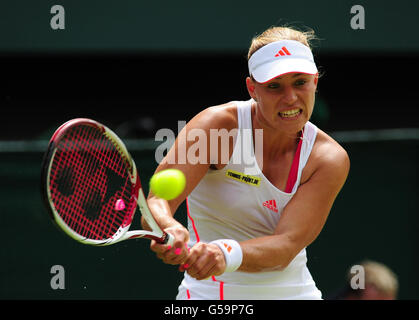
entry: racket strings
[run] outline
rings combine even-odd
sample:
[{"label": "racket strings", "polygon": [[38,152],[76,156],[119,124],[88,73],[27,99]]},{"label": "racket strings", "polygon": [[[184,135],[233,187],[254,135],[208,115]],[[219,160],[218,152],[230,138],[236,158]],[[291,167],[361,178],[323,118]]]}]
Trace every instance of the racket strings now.
[{"label": "racket strings", "polygon": [[[132,197],[133,186],[130,179],[130,169],[129,165],[113,143],[103,135],[102,131],[94,127],[85,125],[72,128],[65,133],[56,147],[57,148],[51,168],[50,181],[51,196],[57,211],[68,226],[83,237],[98,240],[108,239],[114,235],[120,228],[130,224],[137,200]],[[123,210],[116,210],[115,205],[116,201],[121,199],[126,205]]]}]

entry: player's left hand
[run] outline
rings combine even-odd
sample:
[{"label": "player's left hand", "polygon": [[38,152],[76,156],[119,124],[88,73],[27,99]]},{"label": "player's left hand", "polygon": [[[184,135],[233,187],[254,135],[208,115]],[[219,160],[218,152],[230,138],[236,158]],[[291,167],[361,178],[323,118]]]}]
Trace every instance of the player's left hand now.
[{"label": "player's left hand", "polygon": [[211,276],[217,276],[223,274],[225,270],[226,266],[225,259],[224,255],[222,251],[217,245],[198,242],[191,248],[187,257],[183,263],[178,270],[182,272],[186,270],[189,275],[194,278],[198,280],[206,279]]}]

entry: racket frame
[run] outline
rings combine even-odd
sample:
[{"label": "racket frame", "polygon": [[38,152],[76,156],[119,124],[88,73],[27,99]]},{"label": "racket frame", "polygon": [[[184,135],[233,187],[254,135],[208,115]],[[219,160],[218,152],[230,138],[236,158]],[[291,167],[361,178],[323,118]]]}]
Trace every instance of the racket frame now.
[{"label": "racket frame", "polygon": [[[68,121],[60,126],[55,132],[52,137],[49,144],[48,149],[44,156],[42,171],[42,192],[45,204],[52,219],[66,234],[75,240],[84,244],[99,246],[111,245],[124,240],[147,237],[161,243],[173,245],[173,236],[165,232],[163,232],[154,219],[148,207],[141,183],[135,163],[122,140],[111,130],[107,127],[94,120],[86,118],[77,118]],[[136,209],[135,206],[129,222],[119,228],[110,238],[99,240],[92,239],[82,236],[69,227],[57,211],[53,203],[50,188],[50,176],[51,168],[56,151],[56,143],[66,131],[69,128],[77,124],[81,124],[93,126],[100,130],[114,145],[118,150],[120,154],[127,162],[129,166],[129,178],[134,187],[134,197],[142,215],[153,231],[141,230],[136,230],[128,231],[131,226]]]}]

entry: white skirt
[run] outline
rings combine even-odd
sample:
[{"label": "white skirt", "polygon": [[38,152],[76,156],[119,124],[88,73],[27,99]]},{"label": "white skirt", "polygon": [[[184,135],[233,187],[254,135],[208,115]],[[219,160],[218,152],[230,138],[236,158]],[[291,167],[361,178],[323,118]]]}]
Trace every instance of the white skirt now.
[{"label": "white skirt", "polygon": [[322,300],[322,295],[313,281],[291,285],[291,284],[282,285],[277,283],[273,284],[263,283],[265,284],[232,284],[221,281],[214,277],[204,280],[196,280],[185,273],[184,278],[178,289],[177,300]]}]

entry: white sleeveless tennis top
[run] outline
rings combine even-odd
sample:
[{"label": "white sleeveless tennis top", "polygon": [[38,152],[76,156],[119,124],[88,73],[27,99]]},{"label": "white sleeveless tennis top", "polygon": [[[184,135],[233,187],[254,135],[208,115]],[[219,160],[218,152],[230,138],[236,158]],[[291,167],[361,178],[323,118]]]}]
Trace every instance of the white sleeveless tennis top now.
[{"label": "white sleeveless tennis top", "polygon": [[[277,225],[283,209],[294,195],[300,183],[301,173],[310,155],[317,133],[317,127],[308,121],[304,128],[299,158],[294,160],[298,165],[298,171],[294,172],[296,181],[289,193],[284,192],[272,185],[259,168],[254,155],[252,132],[251,107],[253,100],[246,101],[236,101],[238,117],[238,133],[233,152],[229,162],[222,170],[209,170],[187,199],[188,219],[188,227],[190,234],[190,248],[198,241],[207,243],[217,239],[233,239],[239,242],[254,238],[273,234]],[[316,287],[306,265],[307,259],[304,248],[283,271],[275,271],[252,273],[238,271],[199,281],[192,278],[185,272],[183,281],[179,288],[178,299],[321,299],[321,293]]]}]

